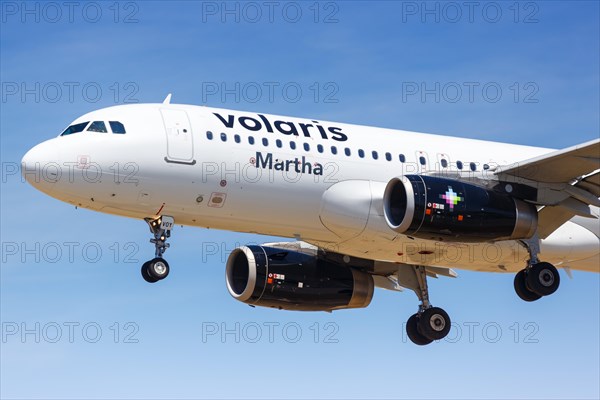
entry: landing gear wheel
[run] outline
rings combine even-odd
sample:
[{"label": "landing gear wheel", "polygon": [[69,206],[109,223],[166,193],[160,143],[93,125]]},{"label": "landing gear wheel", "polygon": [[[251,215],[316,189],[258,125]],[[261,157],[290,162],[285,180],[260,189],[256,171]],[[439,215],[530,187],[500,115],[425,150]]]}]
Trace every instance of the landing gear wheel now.
[{"label": "landing gear wheel", "polygon": [[533,301],[545,296],[551,295],[558,289],[560,282],[560,276],[557,269],[551,264],[546,262],[540,262],[538,256],[540,252],[540,245],[541,241],[537,232],[530,238],[520,242],[526,247],[529,254],[528,267],[516,275],[514,283],[515,289],[520,298],[526,301]]},{"label": "landing gear wheel", "polygon": [[145,263],[144,263],[141,268],[141,274],[144,280],[149,283],[154,283],[158,281],[158,279],[151,277],[148,273],[148,264],[151,262],[149,261]]},{"label": "landing gear wheel", "polygon": [[149,241],[155,245],[155,258],[143,264],[141,271],[142,276],[148,283],[154,283],[167,277],[170,271],[169,264],[162,257],[164,253],[170,246],[166,241],[170,237],[172,229],[174,225],[174,217],[162,215],[157,218],[146,218],[144,219],[154,237],[154,238]]},{"label": "landing gear wheel", "polygon": [[147,273],[149,277],[153,279],[160,280],[164,279],[168,276],[170,269],[167,261],[162,258],[157,257],[147,263]]},{"label": "landing gear wheel", "polygon": [[425,345],[430,344],[433,340],[427,338],[420,333],[418,329],[419,319],[418,314],[413,314],[408,320],[406,324],[406,329],[407,335],[412,342],[417,345]]},{"label": "landing gear wheel", "polygon": [[431,307],[422,312],[419,318],[417,328],[421,335],[430,340],[440,340],[447,336],[451,327],[451,323],[449,315],[442,309],[438,307]]},{"label": "landing gear wheel", "polygon": [[515,291],[519,297],[523,300],[528,302],[532,302],[537,300],[541,298],[542,296],[532,291],[528,288],[526,283],[527,279],[527,275],[525,270],[521,270],[515,275],[514,282],[514,287]]},{"label": "landing gear wheel", "polygon": [[425,266],[417,265],[399,267],[397,274],[397,280],[400,285],[414,291],[420,301],[419,312],[413,315],[407,320],[406,331],[411,341],[418,345],[426,345],[436,340],[443,339],[449,333],[451,326],[451,321],[448,315],[443,309],[436,307],[432,307],[429,298],[429,292],[427,282],[427,271]]},{"label": "landing gear wheel", "polygon": [[540,262],[533,265],[527,272],[526,283],[528,288],[537,295],[543,296],[547,296],[554,293],[558,289],[560,282],[560,277],[557,269],[552,264],[545,262]]}]

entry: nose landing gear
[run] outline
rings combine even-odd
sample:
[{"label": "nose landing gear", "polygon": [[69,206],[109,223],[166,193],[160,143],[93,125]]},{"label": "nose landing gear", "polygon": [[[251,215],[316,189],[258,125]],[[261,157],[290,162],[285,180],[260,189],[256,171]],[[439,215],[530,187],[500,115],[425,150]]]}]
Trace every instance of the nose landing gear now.
[{"label": "nose landing gear", "polygon": [[169,264],[162,257],[163,253],[171,246],[165,241],[170,237],[171,231],[174,225],[174,218],[169,216],[161,216],[155,219],[151,218],[145,218],[146,221],[154,238],[149,241],[155,245],[155,258],[144,263],[141,268],[141,273],[144,280],[150,283],[154,283],[167,277],[170,271]]}]

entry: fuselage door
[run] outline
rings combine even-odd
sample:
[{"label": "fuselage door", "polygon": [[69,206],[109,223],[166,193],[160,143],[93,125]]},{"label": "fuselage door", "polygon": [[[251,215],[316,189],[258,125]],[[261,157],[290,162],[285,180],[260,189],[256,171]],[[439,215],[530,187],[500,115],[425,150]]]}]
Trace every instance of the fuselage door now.
[{"label": "fuselage door", "polygon": [[165,161],[192,165],[195,164],[194,155],[193,138],[191,125],[187,114],[184,110],[168,109],[161,109],[161,113],[163,118],[167,140],[167,145]]}]

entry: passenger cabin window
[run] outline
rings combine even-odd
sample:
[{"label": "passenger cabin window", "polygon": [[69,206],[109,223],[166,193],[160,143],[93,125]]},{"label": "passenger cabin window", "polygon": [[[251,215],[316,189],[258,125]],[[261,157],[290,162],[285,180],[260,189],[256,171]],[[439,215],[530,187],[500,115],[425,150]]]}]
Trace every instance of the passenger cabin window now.
[{"label": "passenger cabin window", "polygon": [[318,144],[317,147],[317,149],[319,153],[323,153],[324,149],[322,145],[320,144]]},{"label": "passenger cabin window", "polygon": [[249,136],[248,138],[248,142],[250,145],[254,145],[255,141],[254,137],[253,136]]},{"label": "passenger cabin window", "polygon": [[107,133],[107,131],[105,123],[102,121],[95,121],[91,123],[87,129],[87,131],[92,132],[96,132]]},{"label": "passenger cabin window", "polygon": [[72,125],[67,128],[62,132],[60,136],[65,136],[70,135],[76,133],[82,132],[86,127],[89,123],[89,121]]},{"label": "passenger cabin window", "polygon": [[304,150],[308,152],[309,150],[310,152],[310,145],[308,143],[304,143],[303,148],[304,146]]},{"label": "passenger cabin window", "polygon": [[378,155],[377,151],[372,151],[372,157],[375,161],[376,160],[378,159]]},{"label": "passenger cabin window", "polygon": [[473,161],[472,163],[471,161],[470,166],[471,171],[476,171],[477,167],[475,163]]},{"label": "passenger cabin window", "polygon": [[125,134],[126,132],[124,125],[120,122],[116,121],[109,121],[109,124],[113,133],[118,134]]},{"label": "passenger cabin window", "polygon": [[276,140],[276,145],[278,148],[282,148],[283,143],[281,143],[283,142],[279,139]]},{"label": "passenger cabin window", "polygon": [[240,136],[236,134],[235,136],[234,134],[234,140],[236,143],[240,143],[241,142],[241,138]]},{"label": "passenger cabin window", "polygon": [[227,141],[227,137],[225,133],[221,133],[220,137],[223,142],[226,142]]},{"label": "passenger cabin window", "polygon": [[296,148],[296,143],[292,141],[291,143],[290,141],[290,148],[293,150],[297,149]]},{"label": "passenger cabin window", "polygon": [[207,131],[206,134],[206,136],[208,140],[212,140],[213,138],[213,133],[211,131]]},{"label": "passenger cabin window", "polygon": [[335,146],[331,146],[331,150],[332,154],[336,155],[337,153],[337,148]]},{"label": "passenger cabin window", "polygon": [[347,156],[351,156],[351,152],[350,148],[345,148],[345,155]]},{"label": "passenger cabin window", "polygon": [[387,161],[391,161],[392,159],[391,153],[387,152],[385,153],[385,157]]},{"label": "passenger cabin window", "polygon": [[447,168],[448,167],[448,163],[446,159],[441,159],[441,165],[443,168]]},{"label": "passenger cabin window", "polygon": [[364,158],[365,154],[363,149],[359,149],[358,152],[358,154],[360,158]]},{"label": "passenger cabin window", "polygon": [[425,157],[421,156],[419,158],[419,163],[424,166],[425,164],[426,166],[426,161]]},{"label": "passenger cabin window", "polygon": [[400,162],[404,163],[406,162],[406,158],[404,154],[400,154],[399,157]]},{"label": "passenger cabin window", "polygon": [[460,170],[464,169],[463,168],[463,163],[461,161],[457,161],[457,168]]},{"label": "passenger cabin window", "polygon": [[263,146],[267,147],[268,145],[268,140],[267,138],[263,138],[262,141]]}]

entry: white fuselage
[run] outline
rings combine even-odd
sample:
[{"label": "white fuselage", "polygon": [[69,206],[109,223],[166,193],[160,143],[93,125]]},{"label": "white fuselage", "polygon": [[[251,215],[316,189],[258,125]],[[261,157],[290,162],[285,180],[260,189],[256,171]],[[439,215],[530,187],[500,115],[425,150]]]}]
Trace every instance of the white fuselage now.
[{"label": "white fuselage", "polygon": [[[128,217],[141,218],[163,215],[173,216],[177,224],[295,238],[342,253],[370,259],[486,271],[513,272],[522,269],[528,256],[524,247],[516,241],[449,245],[406,237],[388,228],[376,200],[389,180],[405,174],[456,171],[484,176],[498,165],[505,165],[548,153],[548,149],[328,122],[186,105],[158,104],[141,104],[112,107],[92,112],[77,119],[74,123],[92,121],[121,121],[127,129],[127,134],[84,132],[55,138],[36,146],[23,159],[23,172],[28,181],[49,195],[77,206]],[[599,253],[598,222],[571,220],[542,242],[541,258],[558,266],[599,272]],[[370,191],[364,207],[339,224],[328,215],[323,195],[336,184],[353,180],[356,190]]]}]

